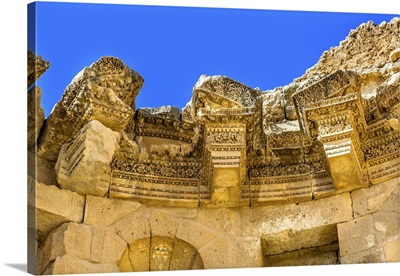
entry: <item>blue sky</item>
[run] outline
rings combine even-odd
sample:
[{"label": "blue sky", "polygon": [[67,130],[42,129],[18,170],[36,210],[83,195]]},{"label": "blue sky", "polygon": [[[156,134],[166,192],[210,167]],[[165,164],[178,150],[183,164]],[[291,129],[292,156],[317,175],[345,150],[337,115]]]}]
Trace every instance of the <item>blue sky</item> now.
[{"label": "blue sky", "polygon": [[323,52],[343,40],[351,30],[363,23],[371,20],[378,24],[384,21],[388,22],[396,15],[328,12],[314,12],[213,8],[96,4],[41,2],[36,2],[36,12],[29,9],[28,36],[28,47],[51,63],[50,67],[37,83],[43,90],[42,104],[47,117],[54,105],[60,100],[65,88],[78,72],[103,56],[113,56],[121,58],[123,62],[143,76],[145,82],[136,102],[137,107],[154,107],[168,104],[182,108],[190,100],[193,87],[201,74],[212,75],[225,75],[253,88],[258,87],[263,91],[288,84],[295,78],[299,77],[310,67],[316,63]]}]

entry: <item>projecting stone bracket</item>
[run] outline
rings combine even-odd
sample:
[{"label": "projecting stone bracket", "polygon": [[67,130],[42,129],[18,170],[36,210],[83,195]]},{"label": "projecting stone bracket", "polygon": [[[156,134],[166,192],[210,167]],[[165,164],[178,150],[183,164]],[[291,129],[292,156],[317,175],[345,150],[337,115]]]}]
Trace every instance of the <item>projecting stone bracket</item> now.
[{"label": "projecting stone bracket", "polygon": [[245,161],[246,157],[245,148],[245,124],[226,125],[224,126],[211,124],[206,126],[205,144],[207,153],[206,158],[207,169],[209,176],[209,185],[211,193],[210,205],[231,207],[240,205],[242,191],[242,184],[244,181],[246,172]]},{"label": "projecting stone bracket", "polygon": [[[323,143],[323,147],[326,154],[331,175],[335,188],[338,191],[345,192],[364,187],[368,187],[368,177],[365,168],[363,168],[358,159],[357,152],[361,149],[357,149],[351,137],[346,138]],[[321,140],[324,141],[323,137]]]}]

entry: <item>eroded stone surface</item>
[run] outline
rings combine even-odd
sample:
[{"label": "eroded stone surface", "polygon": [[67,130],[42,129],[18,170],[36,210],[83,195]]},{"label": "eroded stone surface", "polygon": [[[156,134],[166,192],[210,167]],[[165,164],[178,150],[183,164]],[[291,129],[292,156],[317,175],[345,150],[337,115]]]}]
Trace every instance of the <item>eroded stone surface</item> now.
[{"label": "eroded stone surface", "polygon": [[46,240],[39,249],[38,258],[38,272],[40,273],[53,261],[60,257],[67,255],[75,257],[84,260],[90,260],[92,235],[92,229],[84,224],[70,223],[65,223],[51,232],[48,236]]},{"label": "eroded stone surface", "polygon": [[85,210],[84,219],[84,223],[89,224],[98,224],[108,226],[120,220],[136,210],[140,205],[139,203],[135,202],[116,199],[99,197],[95,196],[87,195],[86,198]]},{"label": "eroded stone surface", "polygon": [[352,192],[351,196],[353,203],[354,216],[357,217],[366,215],[378,211],[382,205],[389,197],[393,193],[398,193],[398,189],[400,184],[398,177],[382,184],[370,187],[371,188],[357,190]]},{"label": "eroded stone surface", "polygon": [[27,61],[27,87],[29,88],[35,81],[39,79],[42,74],[48,69],[50,65],[50,61],[45,61],[42,57],[37,55],[30,50],[28,48]]},{"label": "eroded stone surface", "polygon": [[92,262],[84,260],[74,256],[64,255],[56,258],[55,262],[50,265],[44,272],[43,274],[46,275],[52,274],[50,275],[67,274],[76,274],[97,273],[109,273],[120,272],[117,263],[100,263]]},{"label": "eroded stone surface", "polygon": [[[85,222],[64,224],[54,230],[39,247],[39,268],[47,272],[84,272],[178,270],[187,269],[381,262],[393,262],[399,259],[398,190],[400,141],[399,108],[400,68],[397,48],[399,19],[377,26],[371,23],[363,24],[339,45],[323,54],[319,62],[304,75],[286,86],[263,92],[223,76],[202,76],[194,86],[192,98],[182,112],[170,106],[139,109],[135,114],[135,98],[144,80],[116,58],[104,57],[79,73],[67,88],[63,97],[47,120],[40,136],[38,175],[29,174],[47,184],[56,184],[52,173],[57,159],[57,182],[61,187],[86,195]],[[37,158],[33,152],[29,160]]]},{"label": "eroded stone surface", "polygon": [[42,92],[40,88],[35,86],[30,90],[28,91],[27,108],[27,121],[28,125],[27,128],[28,134],[27,132],[28,148],[29,148],[35,145],[45,118],[43,109],[41,105]]},{"label": "eroded stone surface", "polygon": [[56,164],[57,182],[63,189],[67,189],[83,195],[91,194],[89,195],[103,196],[109,191],[110,179],[110,165],[114,153],[118,144],[119,133],[113,131],[102,124],[98,121],[94,120],[89,123],[78,133],[73,141],[63,146]]},{"label": "eroded stone surface", "polygon": [[78,131],[85,125],[92,120],[97,120],[106,126],[116,131],[123,131],[132,118],[135,110],[135,99],[139,91],[143,84],[143,78],[136,72],[132,70],[119,59],[112,57],[103,57],[84,69],[75,77],[65,91],[62,99],[55,106],[46,123],[39,146],[38,155],[50,161],[57,161],[58,154],[63,144],[70,142]]},{"label": "eroded stone surface", "polygon": [[37,230],[37,237],[39,241],[43,241],[50,231],[67,222],[74,222],[81,223],[83,219],[83,214],[85,203],[85,198],[77,193],[61,189],[53,185],[49,186],[35,181],[32,177],[28,176],[28,212],[30,218],[28,227]]}]

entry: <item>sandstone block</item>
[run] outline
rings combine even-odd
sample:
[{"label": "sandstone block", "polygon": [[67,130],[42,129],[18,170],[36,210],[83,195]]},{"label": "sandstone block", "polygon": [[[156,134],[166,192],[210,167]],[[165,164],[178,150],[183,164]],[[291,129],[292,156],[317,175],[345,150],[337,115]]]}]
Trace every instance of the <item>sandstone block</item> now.
[{"label": "sandstone block", "polygon": [[198,252],[199,252],[204,264],[204,268],[207,269],[230,268],[234,267],[233,258],[233,243],[231,237],[217,237],[211,241],[207,244],[199,249]]},{"label": "sandstone block", "polygon": [[340,250],[340,256],[344,256],[367,250],[376,245],[374,226],[373,220],[371,214],[366,216],[362,217],[337,225]]},{"label": "sandstone block", "polygon": [[93,231],[91,246],[91,251],[90,260],[94,262],[103,263],[107,263],[116,262],[120,260],[122,254],[127,246],[126,242],[112,230],[104,226],[99,225],[95,225]]},{"label": "sandstone block", "polygon": [[309,249],[306,249],[288,252],[276,255],[270,256],[265,256],[265,265],[269,267],[274,266],[297,266],[320,265],[330,265],[337,264],[338,262],[337,252],[333,251],[325,251],[318,248],[313,248]]},{"label": "sandstone block", "polygon": [[127,216],[113,224],[112,226],[116,231],[120,237],[121,236],[129,245],[137,240],[150,237],[150,231],[151,233],[149,219],[151,212],[149,209],[143,208],[143,204],[141,207]]},{"label": "sandstone block", "polygon": [[42,137],[39,143],[38,154],[41,157],[51,161],[56,161],[62,145],[71,141],[75,135],[81,128],[92,120],[96,120],[115,131],[123,131],[132,119],[135,108],[135,99],[139,91],[143,84],[143,78],[136,72],[132,70],[117,58],[111,57],[103,57],[84,69],[75,77],[65,90],[61,101],[56,104],[53,111],[47,119],[43,130]]},{"label": "sandstone block", "polygon": [[71,223],[65,223],[50,233],[46,240],[39,249],[38,256],[38,272],[42,272],[48,265],[58,257],[62,257],[64,255],[74,256],[80,259],[90,260],[92,235],[92,230],[90,227],[83,224]]},{"label": "sandstone block", "polygon": [[388,262],[400,262],[400,257],[399,248],[400,248],[399,244],[400,242],[399,238],[396,238],[396,239],[385,244],[384,243],[383,250],[384,248],[385,261]]},{"label": "sandstone block", "polygon": [[266,235],[261,238],[263,245],[263,249],[264,255],[273,255],[280,254],[284,252],[299,250],[303,248],[314,247],[332,244],[333,242],[337,241],[337,233],[336,224],[332,224],[330,225],[325,225],[307,229],[300,231],[296,232],[290,229],[287,229],[281,232],[273,234]]},{"label": "sandstone block", "polygon": [[118,143],[119,133],[113,131],[96,120],[87,124],[78,134],[72,142],[63,146],[56,164],[57,182],[63,189],[71,190],[83,195],[90,194],[92,195],[103,196],[108,192],[110,183],[110,164]]},{"label": "sandstone block", "polygon": [[353,211],[355,217],[363,216],[378,211],[380,208],[393,192],[397,191],[400,184],[399,179],[396,178],[385,182],[378,185],[374,185],[368,188],[356,190],[351,193],[351,197],[353,202]]},{"label": "sandstone block", "polygon": [[42,92],[39,87],[35,87],[28,91],[27,108],[27,124],[28,122],[27,131],[28,131],[27,136],[28,148],[29,148],[36,144],[37,139],[45,119],[44,111],[41,105],[41,100]]},{"label": "sandstone block", "polygon": [[29,220],[30,224],[27,226],[33,229],[37,229],[37,234],[39,241],[43,241],[51,230],[52,230],[66,222],[82,222],[83,218],[83,213],[85,202],[85,198],[77,193],[66,190],[60,189],[53,185],[49,186],[35,181],[32,177],[28,176],[28,204]]},{"label": "sandstone block", "polygon": [[233,250],[233,268],[244,268],[263,267],[263,257],[262,250],[261,241],[259,237],[235,237],[232,244]]},{"label": "sandstone block", "polygon": [[118,264],[114,263],[96,263],[81,259],[77,257],[68,255],[63,256],[55,258],[57,259],[42,273],[46,275],[53,274],[51,275],[66,274],[73,274],[104,273],[108,273],[119,272]]},{"label": "sandstone block", "polygon": [[153,236],[160,236],[174,238],[176,234],[178,227],[178,221],[170,216],[168,213],[161,210],[153,210],[150,216],[149,222],[150,224],[151,231]]},{"label": "sandstone block", "polygon": [[87,194],[86,199],[84,221],[85,224],[97,224],[109,226],[125,217],[140,207],[140,203],[124,200],[112,198],[104,198],[96,196],[88,195]]},{"label": "sandstone block", "polygon": [[241,219],[242,231],[242,235],[249,236],[258,236],[260,235],[278,233],[287,229],[291,229],[294,231],[300,231],[326,225],[331,225],[350,220],[352,219],[351,199],[349,193],[344,193],[334,196],[297,204],[288,204],[280,206],[268,206],[253,208],[244,208],[239,211]]},{"label": "sandstone block", "polygon": [[197,249],[198,249],[206,244],[211,240],[216,237],[216,234],[210,229],[202,225],[202,224],[189,221],[182,221],[179,225],[178,232],[177,230],[176,238],[178,238],[192,245]]},{"label": "sandstone block", "polygon": [[366,250],[340,257],[341,264],[354,264],[373,263],[381,263],[385,262],[384,253],[382,249],[374,246]]},{"label": "sandstone block", "polygon": [[240,218],[236,210],[224,208],[214,209],[209,209],[205,208],[198,211],[198,215],[196,220],[205,226],[213,229],[221,233],[232,235],[239,235],[240,229]]}]

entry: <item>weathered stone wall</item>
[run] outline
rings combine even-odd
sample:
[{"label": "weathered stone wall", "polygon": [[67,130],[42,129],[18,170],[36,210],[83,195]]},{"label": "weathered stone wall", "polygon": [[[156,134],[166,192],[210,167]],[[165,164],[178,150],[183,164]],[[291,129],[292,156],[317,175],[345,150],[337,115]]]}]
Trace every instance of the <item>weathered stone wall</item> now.
[{"label": "weathered stone wall", "polygon": [[[53,203],[47,202],[48,206],[38,205],[41,212],[61,219],[49,221],[41,227],[53,228],[39,248],[38,261],[38,273],[46,272],[55,274],[93,272],[141,271],[158,270],[151,262],[161,262],[155,251],[162,250],[164,264],[160,264],[163,270],[173,269],[253,267],[291,265],[387,262],[399,262],[399,178],[375,186],[313,201],[294,204],[246,208],[162,208],[125,200],[88,195],[82,198],[69,191],[61,192]],[[137,256],[130,256],[136,266],[127,268],[125,250],[136,252]],[[44,195],[52,192],[56,187],[38,184]],[[191,249],[188,261],[178,244]],[[201,259],[201,266],[195,267],[195,258]],[[180,258],[186,259],[186,263],[176,264]],[[140,252],[133,250],[136,245]],[[63,206],[64,212],[57,206]]]},{"label": "weathered stone wall", "polygon": [[[326,52],[318,63],[303,76],[286,86],[262,92],[223,76],[201,77],[194,87],[192,98],[182,112],[173,107],[135,109],[135,99],[143,83],[143,78],[117,58],[103,57],[79,73],[70,84],[51,115],[45,120],[40,107],[40,88],[33,88],[28,95],[28,106],[34,110],[28,120],[38,122],[28,126],[28,211],[29,271],[39,274],[56,274],[170,270],[389,262],[400,262],[399,247],[400,126],[399,18],[376,26],[371,23],[364,24],[350,34],[341,45]],[[46,70],[49,64],[31,54],[28,64],[43,64],[28,70],[28,85]]]}]

